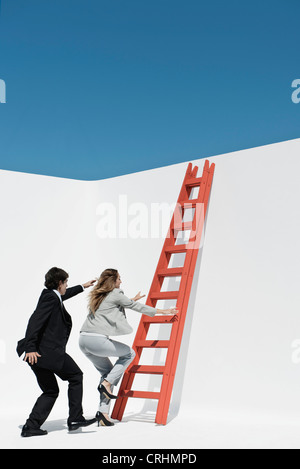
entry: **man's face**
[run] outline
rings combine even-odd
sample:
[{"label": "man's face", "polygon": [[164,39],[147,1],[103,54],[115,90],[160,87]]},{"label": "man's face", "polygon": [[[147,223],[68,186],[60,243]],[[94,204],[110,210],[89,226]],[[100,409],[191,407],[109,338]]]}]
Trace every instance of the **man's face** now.
[{"label": "man's face", "polygon": [[67,278],[64,282],[60,281],[58,288],[59,293],[63,296],[66,292],[66,291],[68,284],[68,280]]}]

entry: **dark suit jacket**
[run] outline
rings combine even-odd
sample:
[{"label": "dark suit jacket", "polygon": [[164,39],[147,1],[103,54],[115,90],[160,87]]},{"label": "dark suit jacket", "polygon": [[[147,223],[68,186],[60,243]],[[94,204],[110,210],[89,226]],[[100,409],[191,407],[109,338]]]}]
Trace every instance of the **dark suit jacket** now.
[{"label": "dark suit jacket", "polygon": [[[24,353],[37,352],[41,355],[37,363],[39,367],[54,370],[59,370],[63,366],[66,350],[66,345],[68,341],[72,326],[72,319],[64,307],[56,293],[52,290],[44,289],[41,294],[36,309],[29,320],[26,332],[25,338],[19,341],[17,347],[17,352],[20,357]],[[65,295],[62,296],[62,301],[72,297],[83,291],[83,287],[79,285],[67,289]]]}]

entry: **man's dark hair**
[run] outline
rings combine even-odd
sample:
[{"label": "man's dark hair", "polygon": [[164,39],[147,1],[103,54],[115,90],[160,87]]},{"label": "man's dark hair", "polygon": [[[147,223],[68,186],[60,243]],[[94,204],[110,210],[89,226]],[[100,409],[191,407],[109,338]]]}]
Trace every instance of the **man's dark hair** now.
[{"label": "man's dark hair", "polygon": [[52,267],[46,274],[45,277],[45,281],[44,285],[49,289],[57,289],[61,280],[63,283],[69,276],[67,272],[66,272],[62,269],[56,267]]}]

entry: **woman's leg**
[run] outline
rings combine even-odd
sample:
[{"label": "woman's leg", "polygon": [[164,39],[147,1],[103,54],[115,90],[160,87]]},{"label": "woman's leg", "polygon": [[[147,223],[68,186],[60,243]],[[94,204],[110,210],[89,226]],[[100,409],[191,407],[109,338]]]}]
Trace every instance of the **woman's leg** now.
[{"label": "woman's leg", "polygon": [[106,345],[110,352],[109,356],[119,357],[115,364],[106,377],[106,381],[108,381],[111,386],[116,386],[119,382],[123,374],[129,365],[135,357],[135,353],[133,349],[127,345],[117,341],[108,338],[108,342]]},{"label": "woman's leg", "polygon": [[[101,376],[100,381],[100,385],[102,384],[106,377],[113,367],[113,365],[108,357],[103,356],[103,357],[99,355],[101,348],[101,336],[98,341],[98,337],[90,336],[80,335],[79,346],[81,350],[88,359],[92,362],[95,367],[99,372]],[[98,410],[104,414],[108,414],[109,412],[111,400],[107,398],[104,394],[100,394],[100,401]]]},{"label": "woman's leg", "polygon": [[[122,375],[133,359],[136,353],[127,345],[113,340],[107,337],[99,336],[80,335],[79,345],[81,350],[94,365],[101,374],[102,377],[100,383],[107,387],[110,392],[113,392],[113,387],[117,385]],[[111,400],[101,395],[99,411],[108,414]],[[114,366],[113,366],[108,357],[118,357],[118,359]]]}]

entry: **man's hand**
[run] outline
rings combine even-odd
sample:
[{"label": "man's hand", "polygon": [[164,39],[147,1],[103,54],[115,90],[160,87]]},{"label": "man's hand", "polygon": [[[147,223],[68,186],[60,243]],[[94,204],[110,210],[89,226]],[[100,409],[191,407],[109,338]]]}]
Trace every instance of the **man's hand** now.
[{"label": "man's hand", "polygon": [[145,297],[145,295],[141,295],[141,292],[137,292],[139,293],[133,298],[132,299],[133,301],[137,301],[144,297]]},{"label": "man's hand", "polygon": [[26,353],[24,359],[24,361],[28,361],[26,360],[28,359],[29,364],[36,364],[38,360],[38,357],[42,357],[36,352],[32,352],[30,353]]},{"label": "man's hand", "polygon": [[94,280],[89,281],[84,284],[82,284],[84,288],[87,288],[93,285],[96,281],[96,279]]}]

